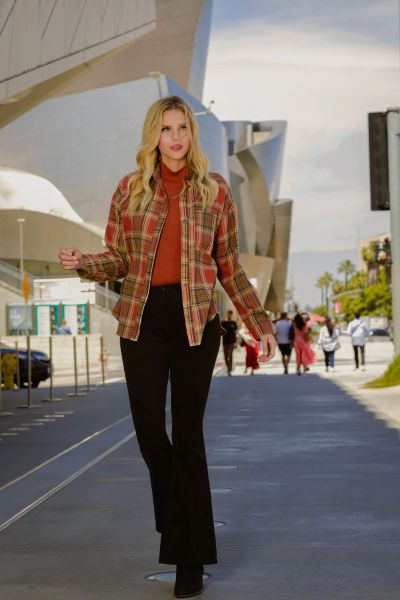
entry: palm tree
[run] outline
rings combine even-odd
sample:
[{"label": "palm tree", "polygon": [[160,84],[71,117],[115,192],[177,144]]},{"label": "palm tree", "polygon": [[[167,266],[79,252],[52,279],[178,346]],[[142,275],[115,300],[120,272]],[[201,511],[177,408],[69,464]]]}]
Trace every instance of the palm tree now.
[{"label": "palm tree", "polygon": [[321,305],[323,305],[325,303],[324,298],[324,291],[325,285],[323,277],[322,276],[317,280],[316,287],[320,289],[321,289]]},{"label": "palm tree", "polygon": [[325,272],[322,276],[321,280],[322,279],[325,290],[325,298],[326,306],[329,313],[329,288],[333,280],[334,279],[332,274],[328,272]]},{"label": "palm tree", "polygon": [[338,271],[340,273],[344,273],[345,282],[344,280],[345,289],[347,292],[348,286],[348,280],[349,276],[353,274],[356,270],[355,266],[350,260],[346,259],[339,264]]},{"label": "palm tree", "polygon": [[344,291],[344,287],[343,282],[337,279],[336,279],[332,282],[331,289],[333,293],[333,294],[337,295]]},{"label": "palm tree", "polygon": [[361,271],[356,273],[355,273],[349,282],[349,288],[352,289],[361,289],[365,288],[368,284],[368,277],[366,272],[365,271]]}]

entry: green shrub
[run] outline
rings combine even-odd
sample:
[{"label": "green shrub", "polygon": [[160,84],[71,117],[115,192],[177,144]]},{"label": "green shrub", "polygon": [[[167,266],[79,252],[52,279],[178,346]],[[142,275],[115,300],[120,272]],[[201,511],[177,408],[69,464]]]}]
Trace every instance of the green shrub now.
[{"label": "green shrub", "polygon": [[400,385],[400,355],[398,355],[388,367],[381,377],[366,383],[364,386],[366,388],[380,388],[393,386]]}]

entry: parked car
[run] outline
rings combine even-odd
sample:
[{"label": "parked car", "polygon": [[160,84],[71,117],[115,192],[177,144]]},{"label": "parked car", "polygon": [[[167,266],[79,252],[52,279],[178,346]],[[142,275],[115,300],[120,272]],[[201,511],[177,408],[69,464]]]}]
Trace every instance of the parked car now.
[{"label": "parked car", "polygon": [[384,336],[389,337],[389,333],[387,329],[381,328],[374,328],[370,329],[370,335],[374,337],[380,336]]},{"label": "parked car", "polygon": [[[40,351],[31,349],[31,381],[32,387],[38,387],[41,381],[45,381],[50,377],[51,369],[51,364],[48,355]],[[19,364],[20,378],[19,387],[25,387],[28,383],[28,354],[27,350],[18,348]],[[3,343],[0,343],[0,354],[2,357],[6,354],[10,353],[15,355],[16,352],[14,348]],[[17,385],[17,376],[15,375],[14,380]],[[4,380],[4,377],[2,377],[2,384]]]}]

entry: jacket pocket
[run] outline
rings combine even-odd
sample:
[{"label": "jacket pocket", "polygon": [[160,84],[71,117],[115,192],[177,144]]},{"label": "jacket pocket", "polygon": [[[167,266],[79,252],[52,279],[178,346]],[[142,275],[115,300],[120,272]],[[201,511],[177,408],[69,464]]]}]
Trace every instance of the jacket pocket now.
[{"label": "jacket pocket", "polygon": [[204,252],[211,253],[213,247],[217,226],[217,214],[216,214],[207,210],[194,209],[194,232],[196,249],[200,250]]}]

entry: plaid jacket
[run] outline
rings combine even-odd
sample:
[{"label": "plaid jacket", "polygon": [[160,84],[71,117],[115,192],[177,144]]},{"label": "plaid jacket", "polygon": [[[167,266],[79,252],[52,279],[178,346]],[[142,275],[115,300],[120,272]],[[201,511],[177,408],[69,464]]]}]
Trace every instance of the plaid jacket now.
[{"label": "plaid jacket", "polygon": [[[181,223],[181,282],[183,305],[187,335],[190,346],[200,345],[206,321],[212,320],[218,311],[214,292],[214,288],[217,277],[234,304],[242,320],[257,340],[265,333],[273,333],[273,328],[259,299],[256,291],[249,281],[238,260],[237,211],[226,181],[219,174],[210,174],[219,184],[219,193],[212,205],[204,209],[200,198],[195,197],[189,190],[179,204]],[[150,206],[144,211],[138,210],[133,217],[128,215],[129,196],[128,183],[131,173],[123,178],[113,196],[105,236],[107,251],[97,254],[83,254],[84,270],[77,270],[81,278],[98,281],[123,279],[120,297],[112,312],[119,321],[117,335],[136,341],[140,333],[140,324],[150,288],[152,270],[160,236],[168,212],[168,202],[158,167],[153,174],[154,196]]]}]

